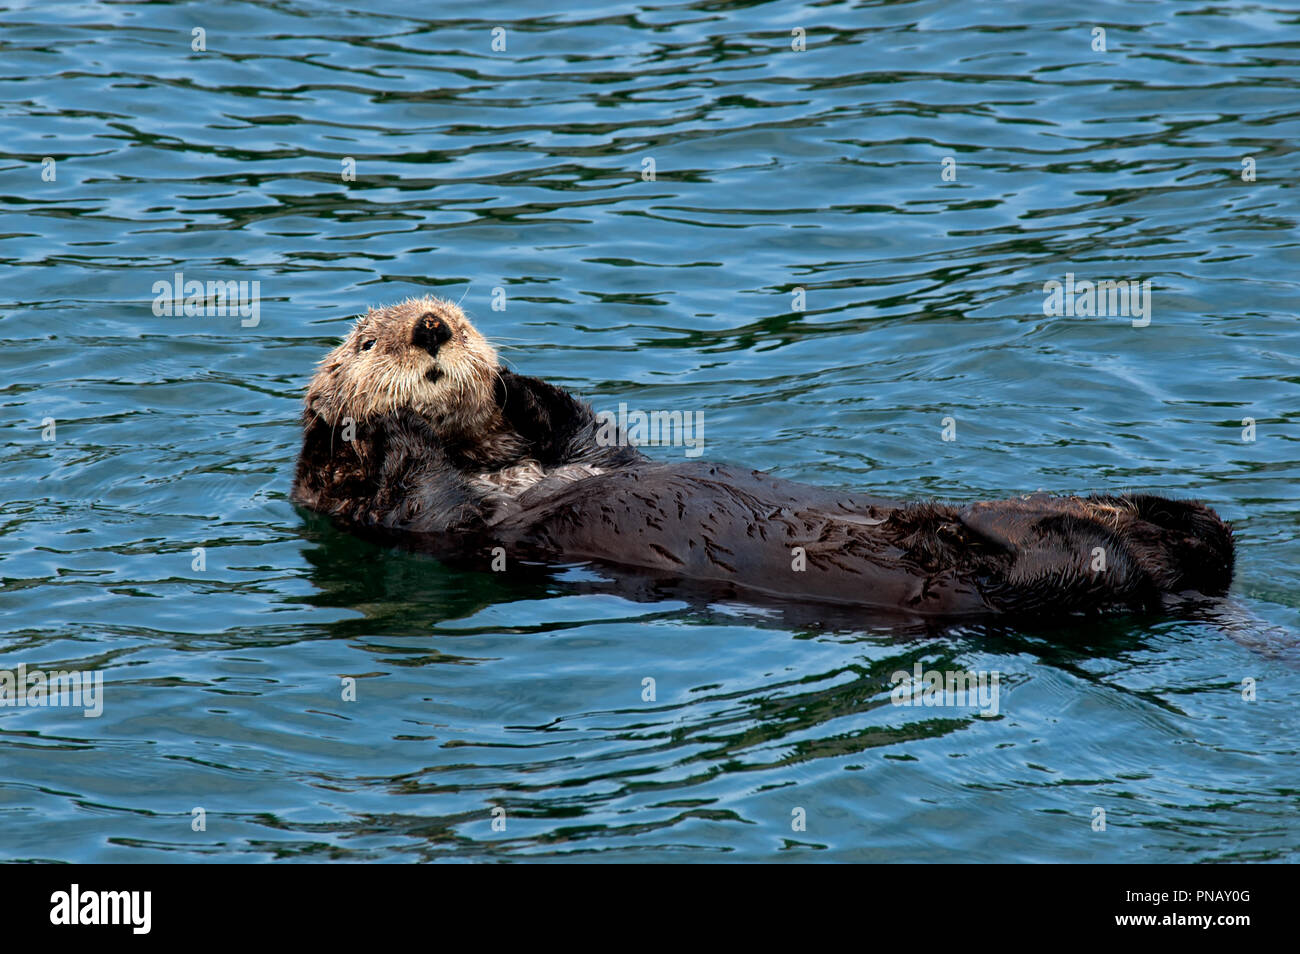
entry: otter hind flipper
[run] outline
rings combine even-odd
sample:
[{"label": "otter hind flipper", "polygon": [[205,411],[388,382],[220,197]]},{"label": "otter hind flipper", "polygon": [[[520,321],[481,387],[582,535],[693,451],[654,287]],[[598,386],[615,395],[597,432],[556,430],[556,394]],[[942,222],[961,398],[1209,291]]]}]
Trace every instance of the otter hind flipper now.
[{"label": "otter hind flipper", "polygon": [[1003,609],[1027,610],[1025,599],[1033,593],[1034,603],[1046,610],[1101,609],[1116,605],[1154,607],[1165,597],[1190,591],[1212,596],[1225,592],[1231,581],[1233,561],[1232,529],[1211,510],[1198,503],[1147,495],[1056,497],[1034,495],[1027,498],[971,504],[956,512],[963,526],[1011,555],[1010,565],[987,580],[984,589],[991,602]]},{"label": "otter hind flipper", "polygon": [[979,502],[956,509],[956,516],[960,524],[977,536],[1003,550],[1014,553],[1024,548],[1025,541],[1030,539],[1037,522],[1060,511],[1047,506],[1050,497],[1034,495],[1030,497],[1003,501]]}]

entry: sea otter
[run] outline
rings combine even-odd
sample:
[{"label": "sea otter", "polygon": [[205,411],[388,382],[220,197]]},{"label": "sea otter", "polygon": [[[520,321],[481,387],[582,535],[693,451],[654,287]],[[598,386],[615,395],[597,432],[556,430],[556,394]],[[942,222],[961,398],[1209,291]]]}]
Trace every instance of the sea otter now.
[{"label": "sea otter", "polygon": [[330,515],[346,527],[448,555],[502,555],[527,561],[603,563],[763,597],[898,610],[929,616],[1092,613],[1160,608],[1172,598],[1222,595],[1231,583],[1234,555],[1231,527],[1201,503],[1138,494],[1057,497],[1045,494],[967,504],[898,501],[797,483],[738,467],[696,461],[658,462],[609,435],[590,407],[559,388],[501,367],[495,350],[453,303],[428,296],[368,312],[320,365],[308,388],[302,421],[305,434],[291,497],[297,504]]}]

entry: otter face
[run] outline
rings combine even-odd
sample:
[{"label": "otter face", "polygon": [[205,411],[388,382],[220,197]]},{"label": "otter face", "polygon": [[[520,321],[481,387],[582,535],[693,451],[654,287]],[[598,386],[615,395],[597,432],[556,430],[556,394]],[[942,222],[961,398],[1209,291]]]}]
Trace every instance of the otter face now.
[{"label": "otter face", "polygon": [[358,321],[344,341],[323,359],[307,390],[306,411],[336,426],[346,417],[360,423],[374,416],[409,409],[425,417],[441,433],[454,435],[472,431],[495,413],[494,384],[500,367],[495,349],[477,332],[456,304],[426,296],[369,312]]}]

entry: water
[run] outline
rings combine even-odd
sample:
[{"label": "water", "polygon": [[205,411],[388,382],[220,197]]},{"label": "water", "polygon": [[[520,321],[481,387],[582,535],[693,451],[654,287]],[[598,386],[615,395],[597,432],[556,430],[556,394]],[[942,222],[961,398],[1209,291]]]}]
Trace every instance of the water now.
[{"label": "water", "polygon": [[[1295,861],[1300,699],[1296,425],[1300,20],[1294,7],[1190,2],[1092,3],[1081,14],[1035,3],[564,5],[492,3],[414,18],[412,4],[289,2],[266,4],[18,4],[0,12],[0,256],[5,263],[0,352],[0,666],[103,671],[103,716],[67,709],[0,709],[0,858],[73,861],[470,860]],[[912,498],[1137,489],[1204,498],[1236,525],[1241,549],[1232,599],[1219,617],[918,630],[596,590],[586,570],[473,575],[353,539],[289,505],[300,396],[313,364],[362,309],[426,291],[458,299],[522,372],[545,376],[606,407],[703,411],[707,459],[741,462],[791,478]],[[890,705],[891,673],[923,668],[999,671],[999,713]],[[1152,282],[1152,320],[1043,316],[1043,283],[1066,276]],[[180,271],[189,279],[260,281],[260,319],[154,316],[153,285]],[[1106,25],[1106,53],[1092,50],[1094,22]],[[790,50],[792,27],[807,29],[807,51]],[[341,700],[342,677],[356,678],[357,702]]]}]

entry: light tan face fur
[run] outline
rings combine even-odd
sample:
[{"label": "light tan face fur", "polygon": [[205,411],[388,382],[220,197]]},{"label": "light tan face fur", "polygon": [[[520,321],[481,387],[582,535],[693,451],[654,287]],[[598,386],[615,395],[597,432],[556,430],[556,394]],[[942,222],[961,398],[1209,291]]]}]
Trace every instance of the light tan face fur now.
[{"label": "light tan face fur", "polygon": [[[306,401],[308,411],[337,426],[346,417],[358,422],[406,407],[426,417],[441,433],[470,433],[497,413],[492,393],[499,366],[496,351],[471,324],[456,304],[427,296],[376,310],[359,319],[347,338],[323,359],[309,386]],[[415,343],[418,322],[441,323],[451,337],[439,344],[434,354]]]}]

